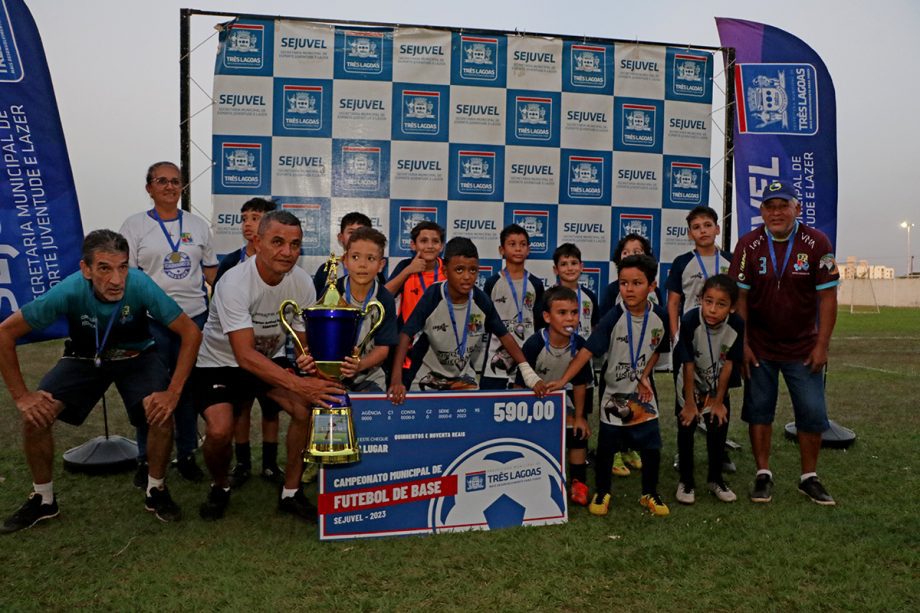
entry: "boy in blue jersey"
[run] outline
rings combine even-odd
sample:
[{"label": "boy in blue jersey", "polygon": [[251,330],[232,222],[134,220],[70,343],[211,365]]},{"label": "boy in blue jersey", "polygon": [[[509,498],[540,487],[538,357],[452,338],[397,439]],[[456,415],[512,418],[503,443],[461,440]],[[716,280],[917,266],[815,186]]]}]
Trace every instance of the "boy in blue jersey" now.
[{"label": "boy in blue jersey", "polygon": [[577,354],[561,378],[548,384],[547,391],[562,390],[593,357],[606,356],[604,376],[606,385],[600,404],[600,429],[598,439],[596,474],[596,490],[588,509],[594,515],[605,515],[609,512],[611,475],[614,453],[629,448],[639,450],[642,462],[642,493],[640,504],[656,516],[666,516],[670,512],[657,491],[661,444],[657,402],[652,377],[659,354],[669,352],[670,340],[666,313],[660,306],[650,304],[649,296],[654,290],[658,264],[653,258],[643,255],[625,257],[620,263],[618,273],[622,303],[603,317],[582,349]]},{"label": "boy in blue jersey", "polygon": [[[525,384],[542,397],[545,386],[527,362],[516,342],[512,339],[487,295],[475,285],[479,267],[478,251],[472,241],[463,237],[456,237],[447,242],[444,255],[446,280],[428,288],[400,333],[399,342],[394,358],[388,395],[395,404],[400,404],[405,399],[406,389],[419,390],[474,390],[479,388],[475,364],[479,364],[484,352],[484,336],[493,333],[521,370]],[[403,365],[411,341],[412,345],[411,368],[404,372]]]},{"label": "boy in blue jersey", "polygon": [[[45,519],[56,517],[60,511],[53,490],[53,425],[57,420],[80,426],[112,383],[116,385],[134,427],[146,422],[149,428],[148,450],[149,466],[144,507],[163,522],[180,520],[181,513],[165,486],[165,473],[173,439],[173,413],[194,363],[202,336],[196,325],[169,296],[144,273],[128,267],[129,249],[126,239],[111,230],[96,230],[85,237],[80,269],[0,323],[0,372],[21,415],[25,453],[33,478],[33,494],[0,528],[0,534],[26,529]],[[45,329],[61,317],[67,318],[69,333],[62,358],[42,379],[36,391],[29,391],[24,382],[15,347],[16,340],[35,330]],[[182,338],[178,361],[171,378],[157,352],[149,327],[149,316]]]},{"label": "boy in blue jersey", "polygon": [[[580,313],[577,293],[566,287],[557,286],[548,290],[544,297],[544,309],[541,314],[546,327],[535,333],[523,344],[522,351],[527,361],[541,379],[547,382],[561,378],[575,355],[584,346],[585,340],[577,331]],[[587,385],[593,382],[593,375],[590,364],[586,364],[573,378],[570,385],[566,387],[566,446],[568,450],[571,477],[570,498],[577,505],[588,506],[588,488],[586,484],[586,452],[590,430],[586,418]],[[523,377],[519,372],[516,381],[516,387],[524,387]]]},{"label": "boy in blue jersey", "polygon": [[703,285],[700,306],[690,309],[681,320],[679,339],[674,352],[677,377],[675,408],[678,424],[678,445],[680,480],[675,498],[682,504],[694,504],[695,498],[693,439],[697,423],[701,418],[707,424],[708,490],[722,502],[733,502],[737,497],[725,482],[722,473],[723,452],[727,435],[730,414],[729,387],[740,387],[740,364],[743,357],[744,323],[733,311],[739,295],[738,287],[734,280],[722,273],[708,277]]},{"label": "boy in blue jersey", "polygon": [[[544,323],[535,319],[535,310],[541,302],[544,288],[541,280],[526,270],[525,265],[530,250],[528,232],[518,224],[510,224],[501,231],[499,252],[505,262],[504,268],[486,280],[483,290],[493,303],[506,328],[511,332],[511,337],[519,347]],[[515,377],[515,361],[493,335],[490,339],[483,364],[476,366],[482,373],[480,389],[506,389]]]}]

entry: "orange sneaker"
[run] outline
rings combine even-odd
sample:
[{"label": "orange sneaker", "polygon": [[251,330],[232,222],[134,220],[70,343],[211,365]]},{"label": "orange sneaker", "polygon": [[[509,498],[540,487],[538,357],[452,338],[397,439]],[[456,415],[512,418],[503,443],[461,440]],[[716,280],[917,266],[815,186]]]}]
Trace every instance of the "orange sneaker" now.
[{"label": "orange sneaker", "polygon": [[589,490],[587,485],[576,479],[573,479],[570,491],[570,500],[575,504],[581,506],[588,506],[588,501]]}]

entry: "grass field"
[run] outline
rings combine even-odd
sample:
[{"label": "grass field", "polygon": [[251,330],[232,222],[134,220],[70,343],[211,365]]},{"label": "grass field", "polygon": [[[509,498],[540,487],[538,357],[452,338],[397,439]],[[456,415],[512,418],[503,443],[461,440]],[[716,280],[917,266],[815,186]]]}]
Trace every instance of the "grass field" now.
[{"label": "grass field", "polygon": [[[677,478],[669,463],[676,449],[674,415],[663,410],[664,463],[661,490],[673,513],[667,518],[651,518],[638,507],[639,475],[615,480],[611,515],[599,519],[576,507],[565,526],[335,543],[318,543],[315,530],[274,513],[274,491],[256,478],[234,495],[227,518],[207,525],[196,516],[207,486],[170,478],[173,495],[186,513],[182,523],[165,526],[143,511],[142,494],[131,486],[131,474],[97,477],[64,473],[57,461],[55,485],[62,516],[30,530],[0,538],[0,610],[285,610],[315,606],[330,610],[506,610],[510,611],[685,610],[916,610],[920,604],[920,523],[917,518],[920,372],[920,310],[884,309],[880,315],[840,314],[831,351],[828,391],[831,418],[856,431],[860,439],[847,451],[824,450],[818,468],[838,507],[820,508],[797,493],[798,449],[778,433],[774,438],[772,467],[777,481],[774,502],[753,506],[745,496],[754,472],[744,427],[736,418],[729,434],[744,447],[733,455],[740,472],[729,479],[740,499],[730,506],[700,494],[695,507],[680,507],[673,499]],[[5,392],[0,398],[0,515],[6,516],[22,503],[32,483],[21,451],[17,411]],[[33,386],[60,354],[59,342],[20,348],[28,383]],[[101,411],[96,411],[82,428],[56,425],[58,453],[102,432]],[[114,432],[131,436],[117,394],[108,396]],[[673,394],[659,377],[662,407],[672,407]],[[703,480],[704,444],[697,438],[698,483]],[[788,400],[783,399],[776,424],[792,420]]]}]

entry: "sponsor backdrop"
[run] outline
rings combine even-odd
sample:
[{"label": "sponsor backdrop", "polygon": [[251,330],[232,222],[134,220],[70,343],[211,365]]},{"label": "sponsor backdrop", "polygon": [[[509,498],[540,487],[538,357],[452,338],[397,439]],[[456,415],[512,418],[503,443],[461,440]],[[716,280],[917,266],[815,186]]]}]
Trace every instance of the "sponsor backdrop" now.
[{"label": "sponsor backdrop", "polygon": [[557,245],[570,240],[581,247],[590,272],[584,280],[597,291],[609,280],[611,251],[622,234],[635,231],[648,237],[665,263],[689,248],[684,219],[686,210],[709,202],[709,183],[713,58],[710,53],[675,47],[405,27],[345,27],[305,21],[241,19],[225,25],[220,36],[214,79],[213,149],[214,226],[219,253],[239,248],[239,207],[249,196],[275,197],[303,218],[306,232],[302,264],[311,270],[333,249],[341,215],[353,210],[364,211],[389,238],[389,254],[395,258],[409,256],[409,230],[421,220],[431,219],[445,227],[449,236],[471,237],[483,258],[496,258],[500,227],[516,221],[531,233],[532,272],[553,282],[551,255]]},{"label": "sponsor backdrop", "polygon": [[564,401],[561,393],[538,399],[528,392],[482,392],[462,394],[410,394],[403,405],[394,406],[382,394],[353,395],[357,434],[362,450],[362,460],[354,465],[325,467],[321,470],[318,497],[320,540],[329,540],[473,530],[487,530],[511,526],[556,524],[568,521],[563,455]]},{"label": "sponsor backdrop", "polygon": [[[0,267],[0,321],[27,303],[40,296],[78,268],[83,234],[73,178],[50,76],[40,37],[30,13],[21,0],[2,0],[0,4],[0,147],[2,151],[0,162]],[[67,323],[61,320],[48,329],[25,337],[25,342],[61,337],[67,334]]]},{"label": "sponsor backdrop", "polygon": [[835,90],[830,76],[822,60],[807,44],[785,31],[763,24],[743,20],[716,18],[722,45],[736,48],[736,63],[734,73],[737,107],[734,146],[739,237],[762,223],[759,208],[764,188],[775,178],[782,177],[793,181],[801,196],[803,222],[822,231],[835,243],[837,219],[837,166]]}]

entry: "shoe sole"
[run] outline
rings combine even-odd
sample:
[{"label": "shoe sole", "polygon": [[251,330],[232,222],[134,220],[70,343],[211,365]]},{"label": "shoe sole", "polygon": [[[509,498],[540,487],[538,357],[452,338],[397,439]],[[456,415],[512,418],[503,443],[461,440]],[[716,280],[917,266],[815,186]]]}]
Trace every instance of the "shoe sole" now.
[{"label": "shoe sole", "polygon": [[810,500],[815,503],[822,506],[836,506],[836,501],[830,500],[832,501],[819,501],[800,489],[798,489],[799,493],[805,496]]},{"label": "shoe sole", "polygon": [[181,515],[180,514],[173,518],[167,518],[161,515],[157,512],[155,508],[152,508],[145,505],[145,510],[154,514],[155,518],[164,523],[173,523],[181,520]]},{"label": "shoe sole", "polygon": [[679,503],[686,506],[691,506],[695,504],[695,499],[689,500],[682,500],[679,498],[675,497],[678,503]]},{"label": "shoe sole", "polygon": [[652,516],[657,517],[664,517],[669,516],[670,512],[669,510],[662,512],[656,512],[653,508],[648,505],[644,503],[640,502],[640,504],[643,508],[647,509]]},{"label": "shoe sole", "polygon": [[755,497],[751,496],[750,498],[751,502],[756,503],[764,504],[765,503],[770,503],[772,500],[772,495],[769,497]]},{"label": "shoe sole", "polygon": [[21,531],[30,529],[45,520],[56,518],[60,515],[59,511],[52,515],[48,515],[38,518],[31,524],[27,526],[13,530],[6,529],[0,526],[0,534],[10,534]]}]

